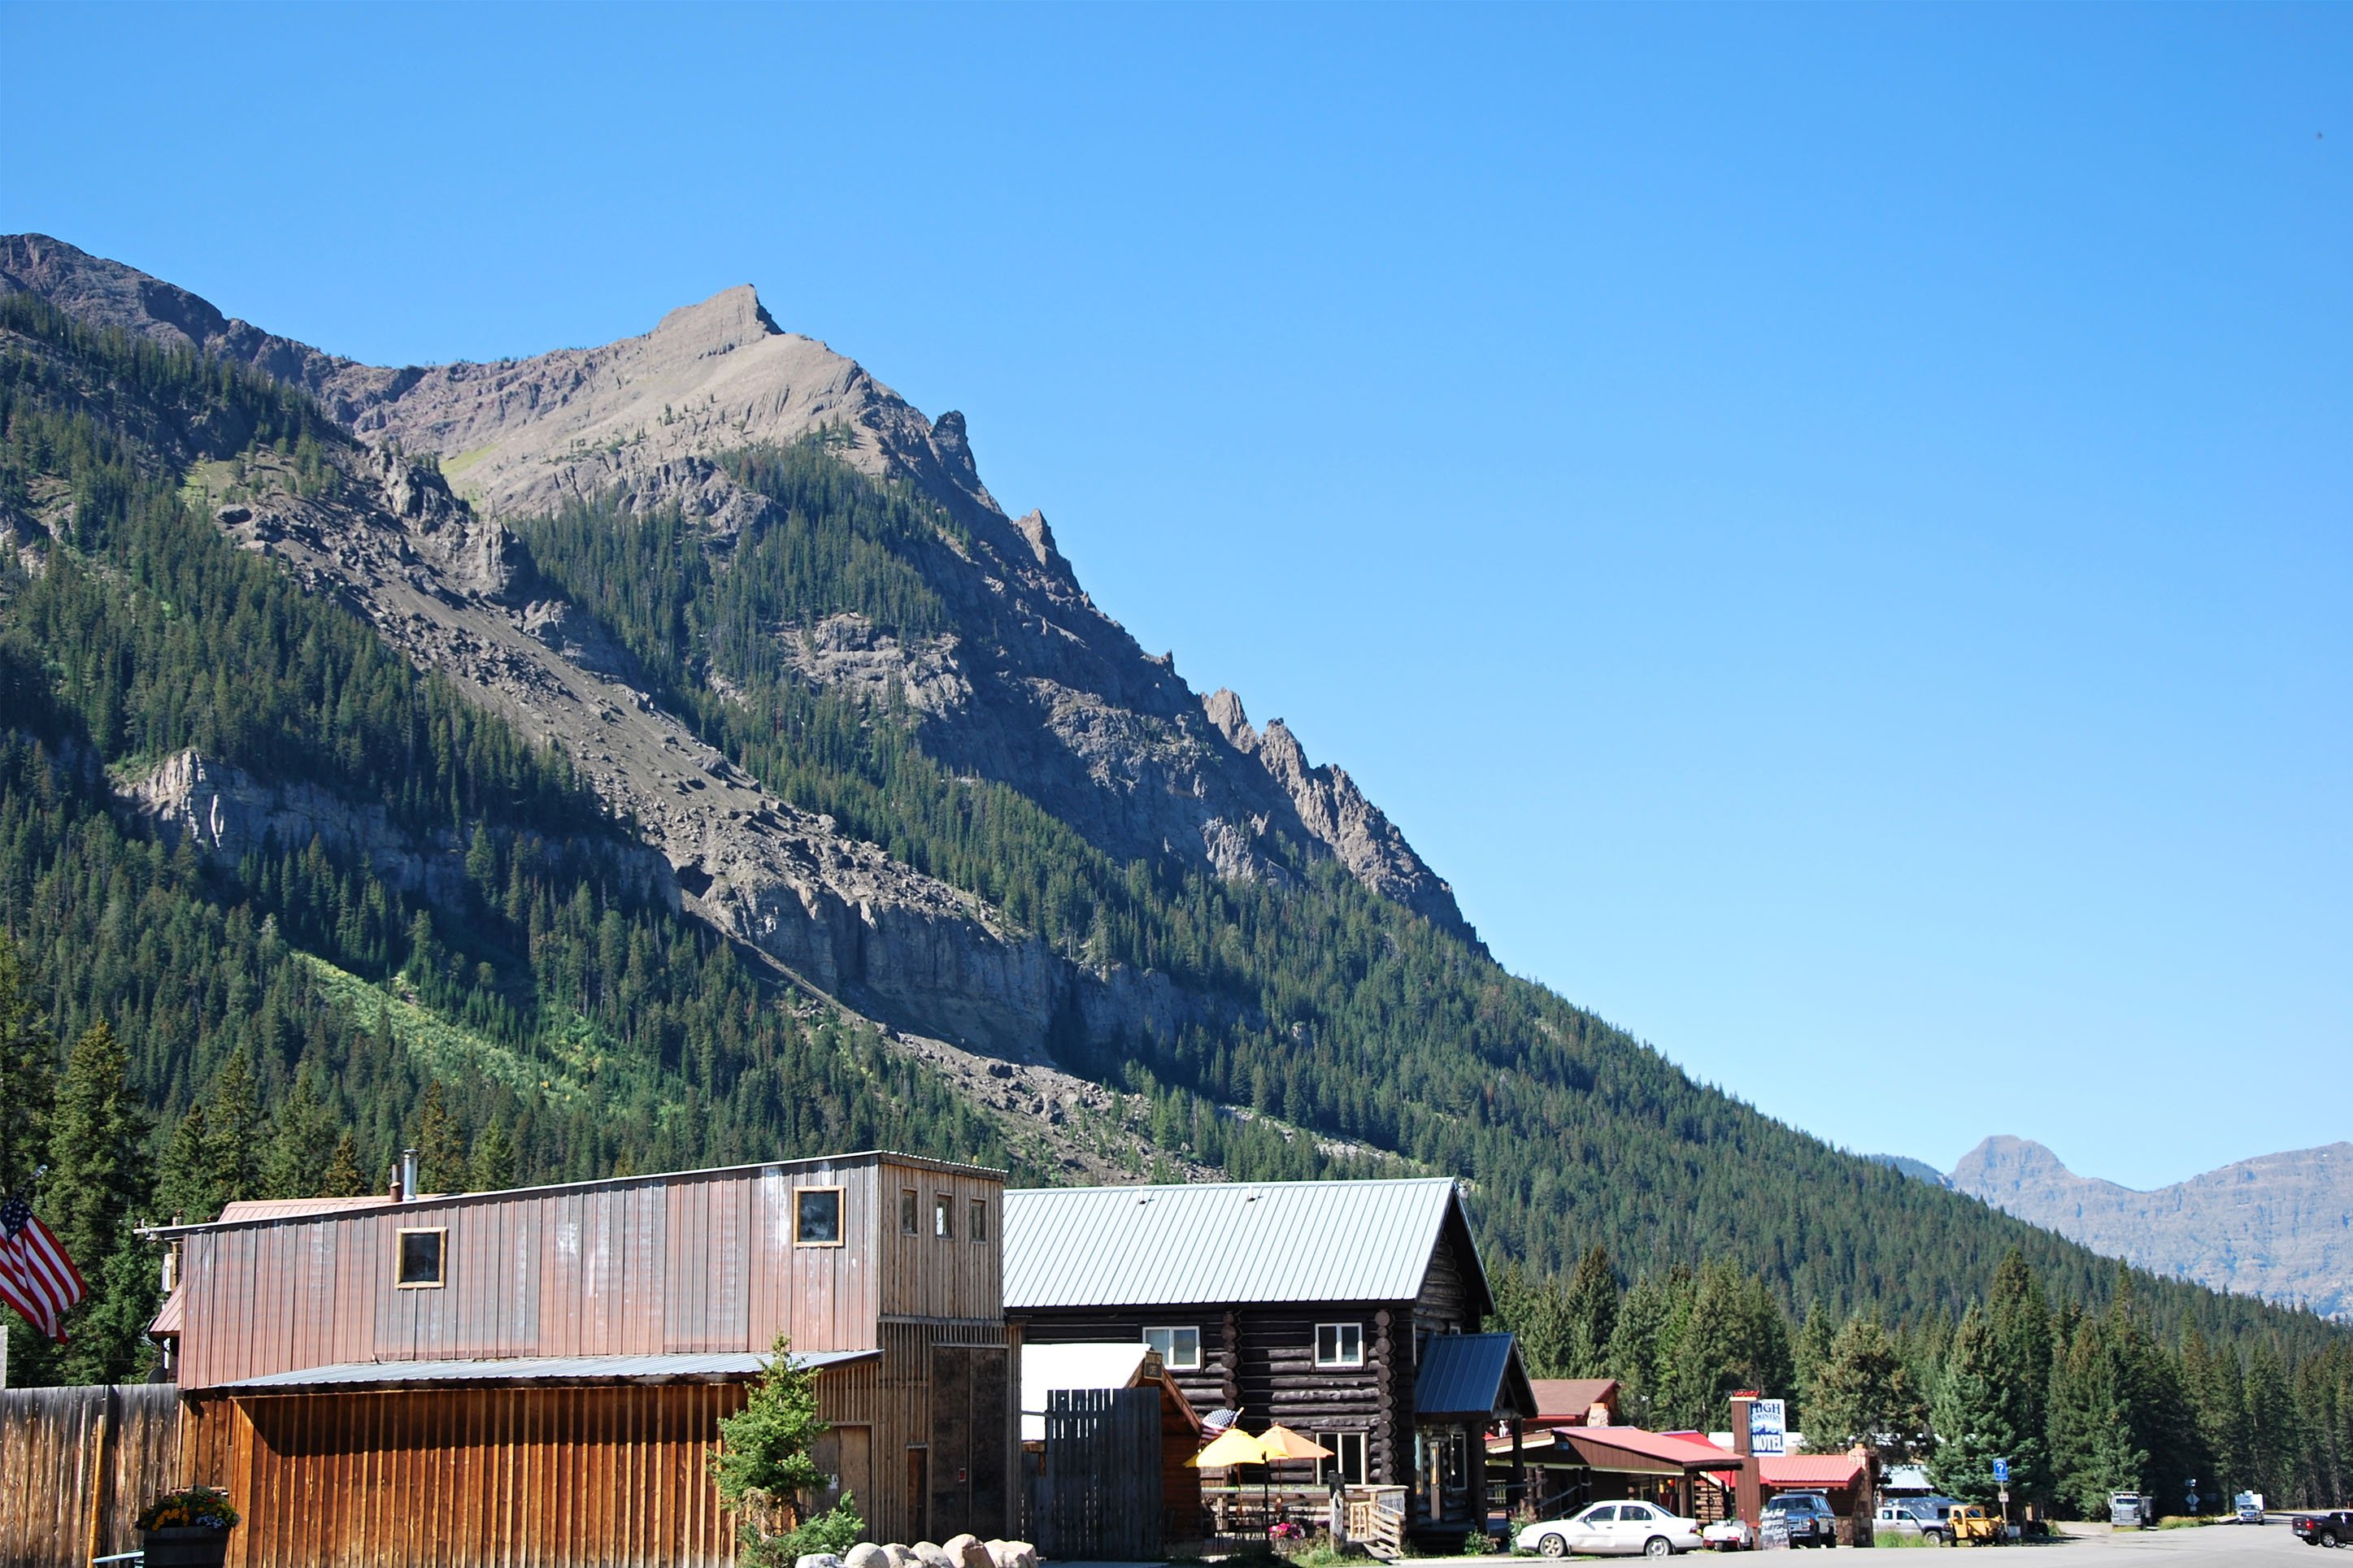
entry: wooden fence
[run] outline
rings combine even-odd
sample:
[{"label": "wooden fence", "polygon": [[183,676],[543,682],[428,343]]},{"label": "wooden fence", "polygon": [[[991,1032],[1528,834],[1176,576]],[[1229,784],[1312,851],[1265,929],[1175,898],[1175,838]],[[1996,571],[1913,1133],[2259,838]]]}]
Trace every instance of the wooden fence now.
[{"label": "wooden fence", "polygon": [[1143,1388],[1054,1390],[1048,1393],[1043,1470],[1030,1479],[1030,1528],[1042,1555],[1067,1560],[1156,1561],[1163,1556],[1161,1391],[1156,1385]]},{"label": "wooden fence", "polygon": [[181,1409],[174,1384],[150,1384],[0,1390],[0,1568],[80,1568],[93,1557],[137,1549],[134,1516],[153,1495],[182,1481]]}]

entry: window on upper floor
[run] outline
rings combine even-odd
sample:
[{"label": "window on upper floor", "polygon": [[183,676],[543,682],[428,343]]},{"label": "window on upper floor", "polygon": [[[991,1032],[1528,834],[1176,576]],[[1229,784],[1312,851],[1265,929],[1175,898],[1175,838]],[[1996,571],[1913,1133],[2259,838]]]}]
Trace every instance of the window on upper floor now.
[{"label": "window on upper floor", "polygon": [[843,1245],[841,1187],[808,1187],[797,1189],[796,1194],[794,1244],[799,1247],[830,1247]]},{"label": "window on upper floor", "polygon": [[948,1194],[936,1194],[934,1208],[934,1233],[935,1237],[952,1239],[955,1234],[953,1222],[954,1200]]},{"label": "window on upper floor", "polygon": [[987,1200],[979,1198],[971,1199],[968,1207],[967,1239],[976,1244],[986,1244],[988,1233],[988,1215]]},{"label": "window on upper floor", "polygon": [[401,1228],[397,1234],[397,1287],[402,1289],[439,1288],[446,1284],[446,1228]]},{"label": "window on upper floor", "polygon": [[1357,1323],[1328,1323],[1316,1325],[1314,1360],[1318,1367],[1356,1367],[1364,1364],[1362,1324]]},{"label": "window on upper floor", "polygon": [[900,1227],[902,1235],[912,1236],[920,1235],[920,1195],[916,1189],[902,1189],[900,1195]]},{"label": "window on upper floor", "polygon": [[1200,1369],[1201,1363],[1200,1330],[1197,1327],[1146,1327],[1141,1334],[1145,1344],[1160,1354],[1164,1366],[1170,1371]]}]

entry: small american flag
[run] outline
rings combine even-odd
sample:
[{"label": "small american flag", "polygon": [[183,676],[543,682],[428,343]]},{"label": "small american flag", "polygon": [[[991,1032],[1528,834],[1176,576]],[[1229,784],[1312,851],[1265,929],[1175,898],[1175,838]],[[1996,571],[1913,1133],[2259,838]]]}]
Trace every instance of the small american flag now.
[{"label": "small american flag", "polygon": [[16,1310],[46,1336],[61,1344],[68,1341],[62,1326],[65,1315],[86,1293],[85,1282],[69,1255],[32,1211],[29,1202],[19,1194],[0,1202],[0,1302]]}]

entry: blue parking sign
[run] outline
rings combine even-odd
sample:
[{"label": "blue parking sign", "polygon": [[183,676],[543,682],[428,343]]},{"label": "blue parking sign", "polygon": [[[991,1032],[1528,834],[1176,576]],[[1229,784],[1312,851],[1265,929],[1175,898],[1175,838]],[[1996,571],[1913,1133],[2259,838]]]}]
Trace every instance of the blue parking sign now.
[{"label": "blue parking sign", "polygon": [[2007,1458],[1997,1458],[1992,1460],[1992,1479],[1999,1484],[2007,1484],[2010,1479],[2010,1467]]}]

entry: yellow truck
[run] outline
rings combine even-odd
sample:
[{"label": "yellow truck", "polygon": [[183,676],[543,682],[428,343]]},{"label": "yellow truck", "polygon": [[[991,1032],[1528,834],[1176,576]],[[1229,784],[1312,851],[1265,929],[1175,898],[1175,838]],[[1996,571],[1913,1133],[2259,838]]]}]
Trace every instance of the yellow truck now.
[{"label": "yellow truck", "polygon": [[1981,1505],[1963,1505],[1951,1510],[1945,1521],[1948,1540],[1952,1545],[2005,1544],[2009,1538],[2005,1522],[1999,1515],[1991,1514]]}]

